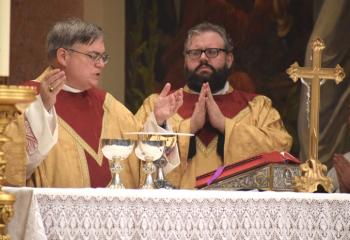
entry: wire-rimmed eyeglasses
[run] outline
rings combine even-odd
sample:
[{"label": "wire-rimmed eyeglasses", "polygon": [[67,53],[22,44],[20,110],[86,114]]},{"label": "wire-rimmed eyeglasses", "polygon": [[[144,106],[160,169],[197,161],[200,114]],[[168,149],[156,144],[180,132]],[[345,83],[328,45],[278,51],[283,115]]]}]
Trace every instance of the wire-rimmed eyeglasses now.
[{"label": "wire-rimmed eyeglasses", "polygon": [[101,59],[104,64],[107,64],[109,60],[109,55],[106,53],[101,54],[99,53],[94,52],[86,53],[81,52],[74,49],[69,48],[67,49],[66,50],[77,53],[84,55],[88,57],[92,60],[95,62],[93,63],[98,63]]}]

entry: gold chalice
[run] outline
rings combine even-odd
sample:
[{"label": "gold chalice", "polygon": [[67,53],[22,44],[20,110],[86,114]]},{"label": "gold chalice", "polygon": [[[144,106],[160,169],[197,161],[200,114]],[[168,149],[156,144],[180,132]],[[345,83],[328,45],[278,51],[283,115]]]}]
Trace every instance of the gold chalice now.
[{"label": "gold chalice", "polygon": [[109,188],[118,189],[123,189],[125,188],[120,177],[120,173],[123,171],[122,161],[129,157],[129,156],[132,152],[134,147],[134,141],[133,141],[129,139],[102,139],[102,152],[105,157],[109,160],[109,164],[112,175],[112,180],[110,186],[109,184]]}]

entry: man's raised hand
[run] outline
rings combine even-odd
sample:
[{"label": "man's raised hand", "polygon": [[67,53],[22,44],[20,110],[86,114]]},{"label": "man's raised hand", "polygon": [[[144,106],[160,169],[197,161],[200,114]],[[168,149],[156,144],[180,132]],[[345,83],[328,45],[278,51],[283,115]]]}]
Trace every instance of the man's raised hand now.
[{"label": "man's raised hand", "polygon": [[158,125],[163,125],[165,121],[174,115],[181,106],[183,103],[183,92],[182,88],[181,88],[176,91],[172,93],[170,93],[171,88],[171,84],[167,83],[162,90],[155,102],[154,107],[154,114]]},{"label": "man's raised hand", "polygon": [[57,95],[61,90],[66,81],[66,79],[65,72],[59,69],[53,69],[46,75],[44,79],[41,83],[40,86],[40,95],[42,99],[44,106],[48,112],[53,107],[56,101],[56,97]]}]

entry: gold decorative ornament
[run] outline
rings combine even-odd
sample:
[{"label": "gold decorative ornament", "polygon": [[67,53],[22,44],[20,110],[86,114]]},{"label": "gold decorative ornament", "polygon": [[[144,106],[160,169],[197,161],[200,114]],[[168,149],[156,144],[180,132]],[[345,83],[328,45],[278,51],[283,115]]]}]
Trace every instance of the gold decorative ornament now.
[{"label": "gold decorative ornament", "polygon": [[270,191],[293,191],[293,176],[300,176],[300,170],[298,164],[284,164],[270,163],[266,165],[248,171],[225,179],[211,184],[200,189],[211,190],[245,190],[254,189]]},{"label": "gold decorative ornament", "polygon": [[15,119],[16,119],[19,113],[19,107],[23,107],[24,104],[28,104],[34,100],[36,95],[36,91],[33,87],[0,85],[0,240],[9,240],[10,236],[6,232],[6,226],[11,219],[14,213],[14,208],[15,196],[6,192],[2,191],[2,186],[6,183],[5,172],[7,163],[4,156],[3,146],[6,142],[10,142],[12,140],[3,134],[8,124]]},{"label": "gold decorative ornament", "polygon": [[338,65],[334,68],[321,68],[322,52],[326,46],[321,39],[317,39],[312,42],[312,54],[311,58],[312,62],[312,67],[299,67],[298,63],[293,63],[287,71],[291,79],[295,82],[300,78],[304,78],[311,82],[311,102],[310,125],[309,135],[308,158],[306,162],[300,165],[302,176],[294,178],[294,190],[301,192],[315,192],[319,190],[331,192],[333,188],[332,179],[326,176],[327,167],[320,162],[318,158],[319,121],[320,95],[320,83],[321,79],[335,80],[336,84],[340,83],[344,79],[345,75],[344,70]]}]

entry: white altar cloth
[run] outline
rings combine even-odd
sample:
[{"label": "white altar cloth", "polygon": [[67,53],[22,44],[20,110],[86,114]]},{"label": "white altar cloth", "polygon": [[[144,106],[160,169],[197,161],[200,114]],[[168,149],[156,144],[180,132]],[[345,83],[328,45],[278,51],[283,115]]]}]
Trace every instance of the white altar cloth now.
[{"label": "white altar cloth", "polygon": [[13,240],[44,239],[180,239],[311,239],[350,239],[350,194],[319,194],[284,192],[257,192],[198,190],[125,190],[99,189],[75,189],[11,188],[7,187],[3,189],[16,195],[15,215],[8,228]]}]

